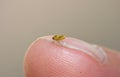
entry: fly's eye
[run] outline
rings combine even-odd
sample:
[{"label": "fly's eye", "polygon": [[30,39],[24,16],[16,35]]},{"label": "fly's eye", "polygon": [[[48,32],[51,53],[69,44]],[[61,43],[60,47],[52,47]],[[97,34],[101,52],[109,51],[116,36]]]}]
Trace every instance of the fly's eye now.
[{"label": "fly's eye", "polygon": [[51,38],[56,41],[64,40],[65,38],[65,36],[63,35],[56,35]]},{"label": "fly's eye", "polygon": [[54,40],[58,40],[56,39],[60,36],[56,35],[51,38]]}]

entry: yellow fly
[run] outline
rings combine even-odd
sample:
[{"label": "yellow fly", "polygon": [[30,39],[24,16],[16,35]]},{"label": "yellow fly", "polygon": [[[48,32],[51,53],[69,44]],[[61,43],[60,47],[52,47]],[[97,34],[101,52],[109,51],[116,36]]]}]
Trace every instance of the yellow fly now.
[{"label": "yellow fly", "polygon": [[65,38],[65,36],[63,35],[56,35],[51,38],[56,41],[64,40]]}]

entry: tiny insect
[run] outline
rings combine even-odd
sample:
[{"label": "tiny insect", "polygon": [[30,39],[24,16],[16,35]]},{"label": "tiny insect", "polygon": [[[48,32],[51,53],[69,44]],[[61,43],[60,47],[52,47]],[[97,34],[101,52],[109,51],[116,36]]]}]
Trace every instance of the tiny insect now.
[{"label": "tiny insect", "polygon": [[65,36],[63,35],[56,35],[51,38],[56,41],[60,41],[65,39]]}]

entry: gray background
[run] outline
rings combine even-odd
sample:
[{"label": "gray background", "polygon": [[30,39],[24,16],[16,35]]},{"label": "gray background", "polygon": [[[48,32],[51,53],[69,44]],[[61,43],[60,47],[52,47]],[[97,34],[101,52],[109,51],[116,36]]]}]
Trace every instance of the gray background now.
[{"label": "gray background", "polygon": [[118,50],[120,50],[120,6],[120,0],[0,0],[0,77],[24,77],[23,73],[23,69],[22,67],[24,54],[26,50],[30,43],[38,37],[46,35],[57,34],[65,34],[66,36],[70,36],[78,38],[89,42],[98,44],[112,48]]}]

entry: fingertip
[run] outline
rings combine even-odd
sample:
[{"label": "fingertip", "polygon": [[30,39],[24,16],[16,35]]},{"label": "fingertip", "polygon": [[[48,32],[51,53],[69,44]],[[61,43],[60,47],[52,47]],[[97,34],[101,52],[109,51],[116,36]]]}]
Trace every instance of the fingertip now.
[{"label": "fingertip", "polygon": [[[120,75],[118,76],[118,73],[114,73],[109,74],[107,73],[114,72],[112,69],[108,70],[106,67],[105,69],[103,64],[102,66],[92,58],[84,53],[80,51],[75,50],[61,46],[57,45],[56,44],[52,42],[51,36],[46,36],[38,39],[33,43],[32,44],[29,48],[26,54],[24,62],[25,74],[26,77],[82,77],[105,77],[107,76],[112,77],[113,75],[113,74],[117,75],[116,77],[119,77]],[[108,71],[105,70],[107,69]],[[102,72],[102,76],[101,74]]]}]

